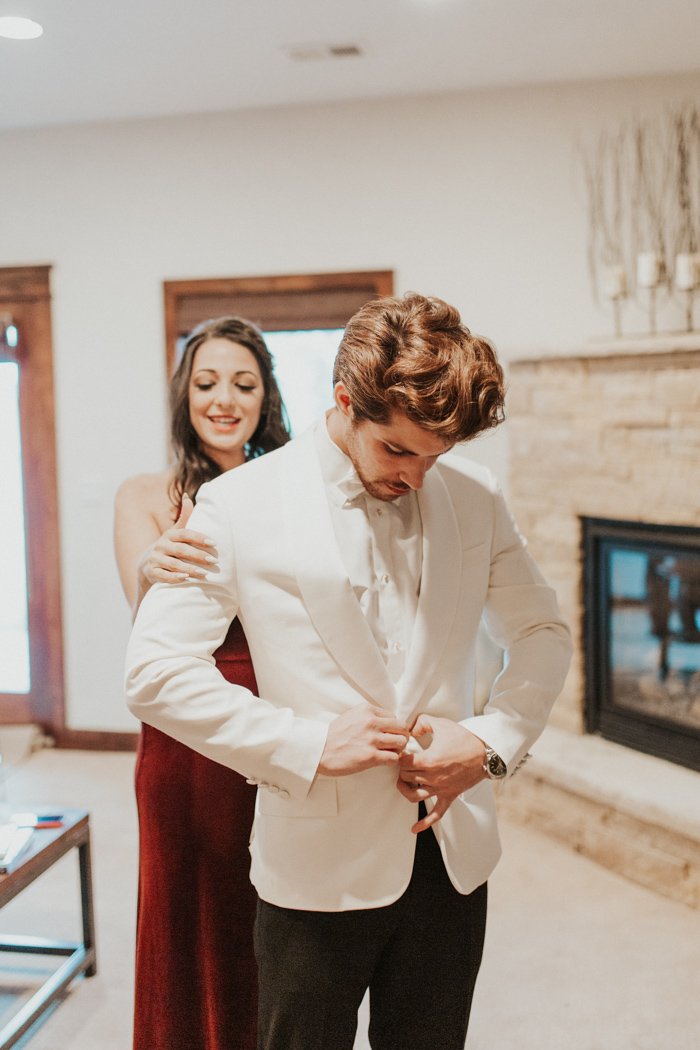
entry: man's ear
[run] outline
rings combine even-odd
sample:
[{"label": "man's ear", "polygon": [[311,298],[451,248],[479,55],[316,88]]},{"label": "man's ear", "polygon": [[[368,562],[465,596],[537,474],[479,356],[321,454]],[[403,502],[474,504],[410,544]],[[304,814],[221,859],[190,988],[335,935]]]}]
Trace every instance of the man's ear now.
[{"label": "man's ear", "polygon": [[334,398],[336,406],[342,415],[348,419],[352,419],[353,415],[351,397],[344,383],[340,381],[334,386]]}]

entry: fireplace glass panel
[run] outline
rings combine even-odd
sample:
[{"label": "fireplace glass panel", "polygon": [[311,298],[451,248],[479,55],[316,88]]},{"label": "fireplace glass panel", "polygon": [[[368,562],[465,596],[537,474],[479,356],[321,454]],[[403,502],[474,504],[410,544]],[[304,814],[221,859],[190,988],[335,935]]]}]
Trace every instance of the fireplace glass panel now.
[{"label": "fireplace glass panel", "polygon": [[685,552],[673,554],[613,548],[609,550],[611,699],[615,704],[700,729],[700,553]]},{"label": "fireplace glass panel", "polygon": [[582,536],[586,682],[586,721],[588,730],[636,749],[700,770],[700,529],[588,518],[582,518]]}]

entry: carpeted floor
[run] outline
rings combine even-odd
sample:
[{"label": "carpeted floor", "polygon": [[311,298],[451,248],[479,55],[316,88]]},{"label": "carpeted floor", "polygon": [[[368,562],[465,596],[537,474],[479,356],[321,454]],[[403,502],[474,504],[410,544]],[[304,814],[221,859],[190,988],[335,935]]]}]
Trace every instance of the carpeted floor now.
[{"label": "carpeted floor", "polygon": [[[700,913],[654,895],[531,831],[507,825],[503,829],[504,857],[490,883],[490,914],[485,958],[476,996],[467,1050],[492,1050],[496,1046],[517,1050],[673,1050],[700,1045]],[[13,769],[8,780],[9,801],[18,809],[41,803],[89,808],[92,812],[99,976],[76,983],[61,1006],[22,1044],[32,1050],[130,1050],[137,843],[132,787],[134,755],[41,750]],[[5,932],[72,938],[78,936],[77,858],[69,855],[2,911],[0,928]],[[0,1010],[12,1008],[32,985],[32,964],[28,960],[20,971],[0,970]],[[361,1025],[366,1011],[363,1006],[356,1050],[369,1050]]]}]

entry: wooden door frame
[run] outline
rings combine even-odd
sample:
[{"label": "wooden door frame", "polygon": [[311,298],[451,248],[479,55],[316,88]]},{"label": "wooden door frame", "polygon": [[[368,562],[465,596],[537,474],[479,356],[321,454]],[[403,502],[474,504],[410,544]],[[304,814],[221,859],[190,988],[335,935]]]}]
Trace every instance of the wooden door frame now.
[{"label": "wooden door frame", "polygon": [[0,268],[0,311],[10,313],[18,330],[17,358],[20,368],[19,391],[27,564],[31,679],[31,692],[25,695],[0,693],[0,724],[38,723],[49,732],[63,725],[65,720],[58,508],[51,325],[50,265]]},{"label": "wooden door frame", "polygon": [[393,271],[359,271],[336,273],[278,275],[164,281],[166,356],[167,376],[171,376],[175,366],[177,342],[179,336],[177,320],[180,302],[189,296],[273,293],[328,291],[369,286],[377,296],[393,295]]}]

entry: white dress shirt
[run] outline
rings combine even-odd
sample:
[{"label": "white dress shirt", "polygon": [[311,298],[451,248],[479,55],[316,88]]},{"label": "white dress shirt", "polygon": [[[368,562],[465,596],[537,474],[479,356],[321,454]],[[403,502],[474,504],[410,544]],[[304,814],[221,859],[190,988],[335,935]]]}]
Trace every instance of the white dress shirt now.
[{"label": "white dress shirt", "polygon": [[325,420],[317,426],[315,437],[334,530],[343,563],[356,596],[392,680],[397,684],[405,670],[406,656],[410,645],[420,591],[422,564],[422,524],[416,491],[412,491],[391,502],[376,499],[365,490],[350,459],[330,438]]}]

